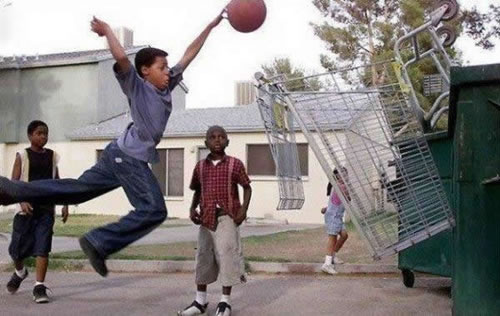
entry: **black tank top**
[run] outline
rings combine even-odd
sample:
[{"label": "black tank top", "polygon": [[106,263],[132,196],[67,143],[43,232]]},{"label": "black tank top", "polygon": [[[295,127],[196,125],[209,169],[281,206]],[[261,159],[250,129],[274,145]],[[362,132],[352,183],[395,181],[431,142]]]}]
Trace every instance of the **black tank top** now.
[{"label": "black tank top", "polygon": [[[53,161],[54,153],[51,149],[46,149],[42,152],[36,152],[27,147],[26,151],[28,155],[29,167],[29,173],[28,178],[29,182],[38,180],[53,179]],[[43,211],[47,211],[54,212],[54,205],[39,205],[37,204],[32,206],[36,210]]]}]

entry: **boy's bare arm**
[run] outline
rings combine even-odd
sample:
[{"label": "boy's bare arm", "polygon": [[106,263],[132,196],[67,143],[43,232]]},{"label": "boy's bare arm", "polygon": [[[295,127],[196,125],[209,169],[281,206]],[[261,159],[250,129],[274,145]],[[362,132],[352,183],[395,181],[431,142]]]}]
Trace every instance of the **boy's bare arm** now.
[{"label": "boy's bare arm", "polygon": [[130,70],[131,64],[126,54],[124,49],[112,31],[111,27],[105,22],[94,17],[91,23],[91,30],[100,36],[100,37],[105,36],[107,40],[112,55],[116,61],[120,68],[121,73]]},{"label": "boy's bare arm", "polygon": [[239,225],[245,220],[247,216],[247,212],[249,205],[252,193],[252,190],[250,185],[243,187],[243,203],[240,208],[239,212],[235,218],[234,221],[237,225]]},{"label": "boy's bare arm", "polygon": [[188,47],[185,52],[179,63],[184,71],[197,55],[203,46],[205,42],[213,28],[217,26],[223,18],[222,14],[225,12],[225,8],[202,32]]},{"label": "boy's bare arm", "polygon": [[251,198],[252,193],[252,189],[250,185],[248,186],[243,188],[243,203],[242,207],[246,210],[248,210],[249,205]]},{"label": "boy's bare arm", "polygon": [[[22,170],[21,166],[22,166],[21,158],[19,154],[16,154],[16,158],[13,167],[11,180],[20,180],[21,178],[21,174]],[[30,203],[24,202],[20,202],[21,209],[25,214],[32,215],[33,208]]]},{"label": "boy's bare arm", "polygon": [[192,201],[190,209],[190,219],[197,225],[201,224],[201,219],[200,215],[196,210],[200,202],[201,192],[200,190],[196,190],[193,195]]},{"label": "boy's bare arm", "polygon": [[16,154],[16,156],[15,161],[13,166],[11,179],[14,180],[20,180],[21,176],[21,159],[19,154]]},{"label": "boy's bare arm", "polygon": [[[68,205],[64,205],[62,208],[61,213],[62,211],[62,222],[65,223],[66,223],[67,219],[69,215]],[[59,170],[57,166],[56,168],[56,173],[55,177],[56,179],[60,179],[59,172]]]}]

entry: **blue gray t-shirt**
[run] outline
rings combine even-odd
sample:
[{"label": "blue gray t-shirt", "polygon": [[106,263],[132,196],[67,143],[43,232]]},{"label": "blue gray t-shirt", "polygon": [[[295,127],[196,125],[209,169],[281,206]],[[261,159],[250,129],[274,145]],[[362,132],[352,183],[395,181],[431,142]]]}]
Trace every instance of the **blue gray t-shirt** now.
[{"label": "blue gray t-shirt", "polygon": [[117,141],[119,148],[126,154],[139,160],[152,163],[158,161],[158,154],[155,148],[161,139],[172,110],[172,99],[171,92],[182,79],[182,67],[177,65],[170,69],[170,76],[168,88],[162,91],[159,90],[149,82],[140,77],[135,69],[132,65],[127,72],[120,72],[117,63],[113,68],[116,77],[123,91],[127,97],[130,107],[130,111],[133,122],[130,123]]}]

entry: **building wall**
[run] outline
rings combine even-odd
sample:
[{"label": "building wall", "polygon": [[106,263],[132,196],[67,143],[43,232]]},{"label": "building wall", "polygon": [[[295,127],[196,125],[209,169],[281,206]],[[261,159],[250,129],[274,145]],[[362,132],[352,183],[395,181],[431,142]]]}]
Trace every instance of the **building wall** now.
[{"label": "building wall", "polygon": [[[20,70],[0,70],[0,143],[9,143],[24,142],[26,138],[26,128],[30,121],[37,119],[45,121],[49,125],[50,131],[50,137],[53,142],[60,142],[69,141],[67,134],[76,129],[114,117],[128,110],[129,106],[126,98],[121,90],[112,70],[113,60],[107,60],[97,63],[24,69]],[[178,86],[173,92],[173,102],[176,109],[185,109],[185,91]],[[129,59],[133,60],[135,55],[131,55]]]},{"label": "building wall", "polygon": [[[286,211],[275,211],[279,200],[278,186],[275,177],[251,177],[253,192],[251,204],[249,210],[249,216],[259,218],[266,217],[298,223],[323,223],[323,218],[319,210],[325,206],[327,201],[326,192],[327,178],[309,147],[309,176],[304,179],[305,204],[302,210]],[[203,137],[195,137],[191,138],[170,138],[162,140],[157,148],[184,148],[184,196],[179,198],[166,198],[167,208],[171,217],[187,218],[192,196],[192,192],[189,188],[192,172],[198,158],[198,147],[204,147]],[[48,146],[61,154],[60,171],[62,177],[77,177],[85,170],[91,167],[96,162],[96,149],[103,149],[109,141],[79,141],[77,142],[50,142]],[[122,189],[118,189],[96,199],[71,208],[73,212],[82,213],[115,214],[125,215],[131,208]],[[267,144],[267,139],[264,133],[240,133],[229,135],[230,143],[226,153],[241,159],[247,166],[247,144]],[[1,169],[3,175],[9,175],[16,153],[29,145],[24,143],[15,145],[6,145],[5,147]],[[297,142],[306,142],[301,135],[297,135]]]},{"label": "building wall", "polygon": [[26,138],[26,128],[30,121],[37,119],[45,121],[49,125],[51,141],[66,141],[65,133],[74,129],[88,125],[96,120],[97,88],[96,72],[97,64],[86,64],[70,66],[38,68],[18,70],[1,70],[0,75],[0,81],[8,83],[3,87],[0,102],[0,108],[2,129],[7,128],[6,132],[2,132],[0,142],[23,142]]},{"label": "building wall", "polygon": [[17,124],[20,111],[22,107],[20,88],[20,84],[21,72],[18,70],[4,70],[0,72],[0,142],[16,142],[17,140],[18,131]]}]

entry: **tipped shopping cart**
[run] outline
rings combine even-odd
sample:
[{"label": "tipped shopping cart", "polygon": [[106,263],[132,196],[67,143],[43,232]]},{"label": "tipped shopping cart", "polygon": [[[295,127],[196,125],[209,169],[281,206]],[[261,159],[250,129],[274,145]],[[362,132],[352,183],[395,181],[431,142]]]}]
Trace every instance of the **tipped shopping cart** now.
[{"label": "tipped shopping cart", "polygon": [[[259,105],[280,179],[280,195],[285,187],[288,193],[280,196],[280,205],[284,206],[288,198],[292,201],[301,200],[295,206],[303,205],[303,193],[294,131],[300,130],[307,140],[319,163],[349,212],[354,223],[369,245],[375,259],[394,254],[453,226],[454,218],[424,135],[424,128],[429,128],[443,111],[438,107],[446,96],[439,96],[430,112],[426,112],[420,107],[407,69],[427,57],[434,62],[443,81],[449,83],[448,77],[450,60],[443,46],[454,35],[436,28],[441,20],[450,16],[454,9],[452,1],[442,1],[428,22],[397,42],[396,60],[336,70],[321,74],[298,78],[287,78],[281,75],[273,78],[266,78],[261,74],[256,74],[259,84]],[[332,171],[344,166],[347,171],[339,173],[348,190],[349,200],[344,196],[336,184]],[[418,46],[418,37],[429,33],[433,44],[423,50]],[[401,50],[409,48],[405,41],[413,42],[408,46],[414,55],[403,61]]]}]

